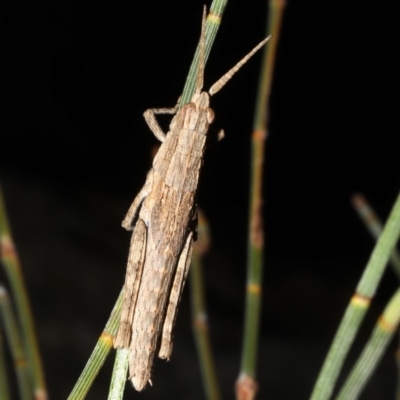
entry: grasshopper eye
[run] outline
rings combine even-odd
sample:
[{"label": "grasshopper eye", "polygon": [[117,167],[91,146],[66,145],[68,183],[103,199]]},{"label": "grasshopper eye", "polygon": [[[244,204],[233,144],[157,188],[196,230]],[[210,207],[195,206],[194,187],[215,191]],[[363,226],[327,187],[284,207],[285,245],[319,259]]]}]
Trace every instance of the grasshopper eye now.
[{"label": "grasshopper eye", "polygon": [[215,116],[215,115],[214,111],[210,108],[208,108],[207,111],[207,120],[210,125],[214,120]]}]

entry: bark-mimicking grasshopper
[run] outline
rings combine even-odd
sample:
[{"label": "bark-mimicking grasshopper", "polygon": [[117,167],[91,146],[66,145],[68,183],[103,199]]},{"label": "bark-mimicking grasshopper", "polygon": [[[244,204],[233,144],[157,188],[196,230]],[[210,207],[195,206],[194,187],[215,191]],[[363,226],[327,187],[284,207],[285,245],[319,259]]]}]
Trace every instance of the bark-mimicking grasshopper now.
[{"label": "bark-mimicking grasshopper", "polygon": [[[169,359],[172,351],[172,331],[180,298],[191,260],[192,244],[195,239],[197,224],[197,216],[196,193],[208,129],[214,118],[214,112],[209,106],[210,96],[218,92],[240,67],[258,50],[268,41],[269,37],[264,40],[210,88],[209,92],[202,92],[204,68],[205,13],[204,11],[200,44],[200,59],[196,82],[196,89],[190,103],[185,104],[179,111],[177,105],[173,108],[149,109],[144,114],[145,120],[152,131],[162,144],[154,159],[152,168],[148,174],[144,186],[134,200],[121,226],[133,231],[128,259],[124,290],[124,297],[119,328],[114,341],[114,348],[129,348],[129,378],[138,391],[142,390],[150,379],[154,356],[159,344],[159,357]],[[167,135],[163,132],[156,120],[155,114],[175,114],[172,120]]]}]

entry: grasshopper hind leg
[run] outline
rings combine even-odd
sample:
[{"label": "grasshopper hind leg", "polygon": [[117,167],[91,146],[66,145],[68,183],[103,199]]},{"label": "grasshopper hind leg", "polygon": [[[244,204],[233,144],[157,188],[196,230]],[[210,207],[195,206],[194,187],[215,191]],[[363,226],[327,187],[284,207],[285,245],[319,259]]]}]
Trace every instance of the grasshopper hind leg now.
[{"label": "grasshopper hind leg", "polygon": [[133,319],[138,292],[142,275],[143,267],[145,262],[145,258],[147,237],[147,228],[143,220],[139,219],[135,227],[132,235],[128,260],[127,271],[124,286],[124,294],[123,305],[121,313],[120,324],[116,335],[114,339],[114,348],[128,348],[130,343],[131,335],[131,327]]},{"label": "grasshopper hind leg", "polygon": [[190,232],[180,255],[175,275],[167,308],[166,315],[164,322],[159,353],[159,357],[163,359],[169,359],[172,352],[172,331],[176,317],[177,310],[185,282],[188,273],[191,260],[193,237],[193,233]]},{"label": "grasshopper hind leg", "polygon": [[[153,170],[150,170],[147,176],[145,184],[133,201],[123,221],[122,222],[122,226],[127,230],[133,230],[135,227],[135,222],[139,212],[141,206],[146,197],[148,196],[152,189],[153,185]],[[131,242],[131,246],[134,244]]]}]

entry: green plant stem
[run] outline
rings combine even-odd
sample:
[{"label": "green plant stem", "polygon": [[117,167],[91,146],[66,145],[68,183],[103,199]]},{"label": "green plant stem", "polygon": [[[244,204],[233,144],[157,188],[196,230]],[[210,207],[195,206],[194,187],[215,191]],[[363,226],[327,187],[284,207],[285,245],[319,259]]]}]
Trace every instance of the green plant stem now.
[{"label": "green plant stem", "polygon": [[[400,349],[398,348],[395,355],[397,367],[397,381],[396,394],[395,398],[396,400],[400,400]],[[397,335],[398,339],[397,339],[399,343],[399,338],[400,334],[399,329]]]},{"label": "green plant stem", "polygon": [[[378,239],[382,232],[382,224],[380,220],[375,212],[366,199],[362,194],[356,194],[352,196],[351,201],[353,206],[373,238],[376,240]],[[400,280],[400,256],[398,251],[394,248],[391,254],[390,259],[390,265]],[[398,349],[396,353],[397,365],[398,371],[397,388],[397,392],[396,399],[400,400],[400,349]]]},{"label": "green plant stem", "polygon": [[199,358],[206,398],[210,400],[218,400],[221,398],[212,352],[210,339],[208,333],[209,329],[206,306],[204,295],[204,286],[202,262],[202,258],[208,250],[210,242],[208,224],[203,215],[199,210],[198,240],[194,243],[193,250],[192,263],[190,268],[191,300],[192,309],[193,329]]},{"label": "green plant stem", "polygon": [[14,299],[22,335],[22,341],[28,359],[29,371],[34,389],[34,398],[37,400],[46,400],[48,396],[44,377],[44,373],[36,336],[31,309],[26,288],[22,274],[20,262],[13,242],[10,226],[8,221],[4,202],[1,187],[0,188],[0,255],[10,286],[13,299]]},{"label": "green plant stem", "polygon": [[112,311],[109,319],[86,365],[74,387],[67,400],[81,400],[85,398],[105,360],[113,346],[113,339],[118,327],[123,297],[123,293],[122,290]]},{"label": "green plant stem", "polygon": [[339,373],[342,367],[345,358],[368,308],[371,300],[374,295],[383,273],[386,265],[397,241],[400,233],[400,194],[397,198],[387,222],[379,238],[357,287],[356,292],[352,298],[349,305],[346,310],[327,356],[323,365],[311,396],[311,400],[326,400],[330,398]]},{"label": "green plant stem", "polygon": [[122,400],[126,381],[127,377],[128,363],[129,349],[117,349],[115,361],[112,376],[110,388],[108,396],[108,400]]},{"label": "green plant stem", "polygon": [[257,386],[255,382],[258,347],[258,342],[261,302],[261,293],[263,262],[263,254],[264,238],[262,216],[262,189],[264,154],[265,141],[268,135],[267,126],[267,117],[273,72],[278,44],[285,1],[281,0],[270,0],[268,14],[268,29],[267,34],[271,33],[271,40],[264,50],[263,62],[260,74],[259,88],[257,98],[256,108],[253,126],[251,164],[250,191],[249,226],[248,258],[247,263],[247,289],[244,334],[242,352],[241,369],[236,386],[237,398],[247,397],[250,391],[254,397]]},{"label": "green plant stem", "polygon": [[[376,240],[378,239],[382,231],[382,224],[378,217],[363,195],[357,194],[352,197],[352,202],[353,206],[366,226],[372,237]],[[394,271],[400,280],[400,255],[398,251],[394,248],[390,256],[390,263]]]},{"label": "green plant stem", "polygon": [[210,341],[208,333],[209,328],[207,316],[204,303],[202,267],[201,263],[201,259],[199,255],[193,253],[190,275],[192,302],[193,326],[197,349],[199,357],[204,386],[206,394],[206,398],[210,400],[217,400],[221,398],[217,379],[215,369]]},{"label": "green plant stem", "polygon": [[[213,0],[209,13],[207,17],[205,35],[204,64],[206,64],[213,44],[220,25],[223,14],[229,0]],[[199,47],[198,45],[191,65],[189,71],[183,91],[181,98],[179,102],[181,108],[184,104],[189,103],[194,93],[195,89],[199,58]]]},{"label": "green plant stem", "polygon": [[29,400],[33,399],[33,393],[27,360],[22,343],[21,337],[15,317],[14,313],[12,309],[6,289],[2,286],[0,286],[0,322],[2,319],[8,343],[9,343],[12,357],[17,376],[18,382],[19,392],[22,400]]},{"label": "green plant stem", "polygon": [[336,399],[337,400],[350,400],[357,399],[376,367],[383,353],[387,347],[395,332],[399,323],[400,317],[400,289],[398,289],[386,308],[383,314],[379,319],[369,341],[368,342],[360,357],[343,386]]},{"label": "green plant stem", "polygon": [[0,328],[0,392],[2,400],[10,400],[10,392],[8,382],[9,378],[8,377],[6,365],[5,355],[4,338],[2,334],[2,330]]}]

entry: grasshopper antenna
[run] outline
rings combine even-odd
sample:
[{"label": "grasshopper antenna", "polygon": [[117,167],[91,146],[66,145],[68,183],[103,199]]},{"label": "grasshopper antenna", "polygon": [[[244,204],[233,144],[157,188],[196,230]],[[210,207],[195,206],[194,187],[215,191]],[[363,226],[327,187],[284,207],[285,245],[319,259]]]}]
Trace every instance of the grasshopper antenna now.
[{"label": "grasshopper antenna", "polygon": [[242,66],[271,38],[271,35],[270,35],[262,41],[231,69],[216,82],[212,85],[208,93],[212,96],[213,95],[222,89],[225,85]]},{"label": "grasshopper antenna", "polygon": [[199,46],[199,57],[198,70],[196,80],[196,93],[200,93],[203,87],[204,76],[205,56],[205,37],[206,15],[206,6],[204,6],[203,10],[202,23],[201,34]]}]

